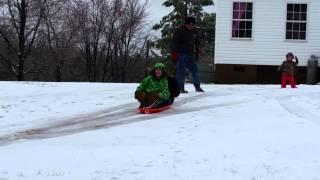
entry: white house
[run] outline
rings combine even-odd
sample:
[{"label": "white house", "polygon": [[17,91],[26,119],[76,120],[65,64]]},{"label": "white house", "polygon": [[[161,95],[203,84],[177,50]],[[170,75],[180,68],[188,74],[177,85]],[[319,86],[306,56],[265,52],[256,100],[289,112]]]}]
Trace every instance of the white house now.
[{"label": "white house", "polygon": [[278,65],[282,63],[285,58],[286,53],[292,52],[301,59],[298,75],[301,80],[305,79],[307,61],[312,54],[320,55],[320,0],[216,0],[216,8],[217,12],[216,27],[215,56],[216,83],[252,83],[256,82],[269,83],[274,83],[278,78],[279,74],[276,70]]}]

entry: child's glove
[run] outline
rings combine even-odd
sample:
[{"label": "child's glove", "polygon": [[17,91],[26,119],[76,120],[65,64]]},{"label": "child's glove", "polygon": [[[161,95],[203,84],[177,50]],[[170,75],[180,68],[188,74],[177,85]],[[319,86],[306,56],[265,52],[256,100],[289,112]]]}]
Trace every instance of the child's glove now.
[{"label": "child's glove", "polygon": [[299,60],[297,56],[295,56],[296,64],[297,66],[299,64]]},{"label": "child's glove", "polygon": [[199,57],[200,55],[202,52],[203,51],[199,48],[196,48],[196,53]]},{"label": "child's glove", "polygon": [[177,53],[176,52],[172,52],[171,55],[171,59],[172,61],[176,61],[178,57],[177,58]]}]

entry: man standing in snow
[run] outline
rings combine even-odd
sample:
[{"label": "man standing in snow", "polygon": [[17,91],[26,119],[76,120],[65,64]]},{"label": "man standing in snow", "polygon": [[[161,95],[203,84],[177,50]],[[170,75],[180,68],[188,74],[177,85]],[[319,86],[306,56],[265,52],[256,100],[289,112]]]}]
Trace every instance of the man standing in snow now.
[{"label": "man standing in snow", "polygon": [[197,58],[194,57],[199,57],[200,51],[200,43],[197,30],[194,28],[196,21],[194,17],[189,17],[185,20],[185,24],[179,28],[177,30],[174,35],[172,43],[172,50],[171,59],[176,62],[176,77],[179,83],[181,93],[189,93],[184,89],[185,77],[185,68],[188,68],[192,76],[194,85],[197,92],[205,92],[200,86],[200,80],[198,74],[198,68],[196,62]]}]

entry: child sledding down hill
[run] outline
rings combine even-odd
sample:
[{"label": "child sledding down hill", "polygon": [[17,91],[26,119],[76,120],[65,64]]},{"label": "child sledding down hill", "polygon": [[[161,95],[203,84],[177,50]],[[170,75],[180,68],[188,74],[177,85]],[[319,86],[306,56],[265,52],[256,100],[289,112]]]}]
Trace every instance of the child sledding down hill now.
[{"label": "child sledding down hill", "polygon": [[[283,62],[281,66],[279,66],[278,70],[282,72],[282,77],[281,86],[282,88],[286,88],[287,82],[289,81],[291,85],[292,88],[297,88],[296,85],[295,76],[294,78],[295,73],[295,69],[296,67],[299,63],[298,57],[294,56],[294,54],[290,52],[286,56],[286,61]],[[295,58],[295,62],[294,60]]]},{"label": "child sledding down hill", "polygon": [[148,76],[142,81],[140,85],[137,89],[135,93],[135,97],[141,104],[140,108],[146,107],[151,108],[160,108],[166,106],[167,106],[173,103],[175,97],[179,96],[180,89],[177,89],[178,87],[177,83],[175,79],[167,75],[165,68],[165,65],[162,63],[157,63],[152,71],[149,76]]}]

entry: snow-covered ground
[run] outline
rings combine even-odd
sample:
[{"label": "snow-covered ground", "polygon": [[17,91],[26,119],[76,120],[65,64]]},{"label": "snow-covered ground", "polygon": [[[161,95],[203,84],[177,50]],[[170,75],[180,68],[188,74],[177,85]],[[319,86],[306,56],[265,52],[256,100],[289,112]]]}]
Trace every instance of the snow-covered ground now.
[{"label": "snow-covered ground", "polygon": [[[299,86],[299,89],[281,89],[277,86],[251,85],[207,85],[203,87],[207,92],[203,94],[191,93],[178,98],[173,108],[160,114],[152,115],[141,115],[136,112],[136,103],[132,96],[137,84],[37,83],[0,82],[0,180],[133,180],[300,180],[320,180],[320,86]],[[193,91],[192,87],[188,86],[189,91]]]}]

